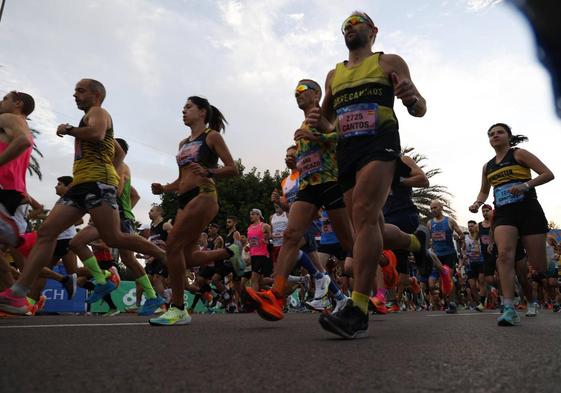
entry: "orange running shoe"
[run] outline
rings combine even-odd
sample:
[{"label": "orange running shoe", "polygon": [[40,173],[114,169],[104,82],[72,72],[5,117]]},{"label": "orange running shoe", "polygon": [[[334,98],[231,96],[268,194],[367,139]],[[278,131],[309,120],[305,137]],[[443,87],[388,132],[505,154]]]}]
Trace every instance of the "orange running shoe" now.
[{"label": "orange running shoe", "polygon": [[277,321],[284,318],[283,305],[284,307],[284,299],[277,297],[277,294],[271,290],[263,291],[256,291],[250,287],[244,287],[244,292],[248,299],[256,309],[257,313],[264,319],[270,321]]},{"label": "orange running shoe", "polygon": [[385,300],[380,299],[378,296],[372,296],[374,297],[370,297],[370,301],[374,307],[374,311],[375,313],[384,315],[387,314],[387,309]]},{"label": "orange running shoe", "polygon": [[46,297],[43,295],[41,295],[39,299],[36,303],[37,308],[36,312],[42,310],[44,308],[46,300]]},{"label": "orange running shoe", "polygon": [[443,270],[440,275],[441,286],[443,294],[447,296],[451,294],[453,289],[452,273],[450,267],[446,266],[448,265],[443,265]]},{"label": "orange running shoe", "polygon": [[381,270],[382,270],[385,287],[389,289],[396,287],[398,283],[399,277],[398,273],[396,269],[397,263],[397,259],[394,253],[390,250],[384,250],[383,255],[389,263],[385,266],[381,266]]},{"label": "orange running shoe", "polygon": [[409,281],[410,281],[411,290],[413,294],[418,294],[421,292],[421,288],[418,281],[416,277],[410,277]]},{"label": "orange running shoe", "polygon": [[395,303],[388,307],[387,308],[387,312],[392,313],[396,313],[400,312],[400,308],[398,304]]}]

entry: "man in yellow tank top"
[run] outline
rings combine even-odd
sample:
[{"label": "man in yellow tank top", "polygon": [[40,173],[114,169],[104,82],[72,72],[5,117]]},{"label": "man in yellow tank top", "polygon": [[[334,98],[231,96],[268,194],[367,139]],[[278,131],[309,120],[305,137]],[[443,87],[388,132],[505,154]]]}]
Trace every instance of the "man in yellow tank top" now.
[{"label": "man in yellow tank top", "polygon": [[[116,189],[119,179],[113,163],[116,146],[113,135],[113,124],[109,113],[101,107],[106,93],[104,86],[100,82],[90,79],[82,79],[76,84],[74,96],[78,108],[85,113],[77,128],[67,124],[61,124],[57,129],[57,135],[61,137],[67,135],[75,137],[75,159],[73,169],[74,184],[58,201],[45,221],[39,228],[37,241],[30,254],[25,268],[17,282],[10,288],[0,293],[0,309],[14,314],[25,314],[27,310],[25,297],[42,267],[50,262],[49,258],[44,258],[45,255],[52,255],[58,234],[79,220],[84,214],[89,213],[103,241],[110,247],[134,251],[164,259],[166,253],[147,240],[135,234],[125,234],[121,232],[116,193]],[[86,301],[90,303],[97,301],[116,288],[112,281],[107,281],[95,258],[89,253],[77,254],[97,282],[92,294]],[[121,156],[124,156],[121,149],[117,148]]]},{"label": "man in yellow tank top", "polygon": [[397,160],[401,151],[398,129],[398,122],[393,109],[394,97],[400,99],[412,116],[421,117],[426,113],[426,102],[412,82],[406,62],[399,56],[392,54],[374,53],[372,49],[378,30],[369,16],[361,12],[355,12],[343,22],[342,31],[349,54],[349,60],[340,63],[328,73],[325,86],[325,98],[321,107],[308,115],[307,123],[323,130],[335,127],[338,133],[337,159],[339,174],[338,180],[344,192],[345,205],[350,209],[356,236],[353,251],[354,258],[353,267],[354,285],[352,299],[341,311],[332,314],[319,316],[322,328],[345,338],[367,337],[368,323],[368,297],[371,291],[378,261],[382,255],[383,241],[389,239],[385,233],[381,210],[389,192]]}]

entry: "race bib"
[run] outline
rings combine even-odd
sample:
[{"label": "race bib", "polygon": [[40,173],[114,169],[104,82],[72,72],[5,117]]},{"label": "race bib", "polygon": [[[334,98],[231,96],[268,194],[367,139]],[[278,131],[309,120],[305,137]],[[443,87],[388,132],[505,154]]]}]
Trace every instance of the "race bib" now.
[{"label": "race bib", "polygon": [[446,232],[444,231],[436,231],[432,232],[432,240],[437,241],[442,241],[446,240]]},{"label": "race bib", "polygon": [[189,163],[198,161],[198,156],[199,150],[202,145],[203,141],[195,141],[182,145],[177,154],[176,158],[179,166],[183,166]]},{"label": "race bib", "polygon": [[322,167],[321,156],[321,152],[318,150],[312,150],[302,154],[298,157],[297,166],[300,173],[301,177],[307,177],[313,174],[321,171]]},{"label": "race bib", "polygon": [[498,207],[503,206],[514,203],[524,201],[524,193],[518,195],[514,195],[509,192],[509,189],[515,185],[521,184],[520,182],[518,183],[510,183],[495,187],[494,192],[495,206]]},{"label": "race bib", "polygon": [[251,248],[259,247],[259,238],[257,237],[250,237],[249,240],[249,244]]},{"label": "race bib", "polygon": [[337,110],[337,114],[340,132],[343,138],[368,135],[374,135],[376,132],[376,124],[378,104],[374,103],[361,103],[343,107]]}]

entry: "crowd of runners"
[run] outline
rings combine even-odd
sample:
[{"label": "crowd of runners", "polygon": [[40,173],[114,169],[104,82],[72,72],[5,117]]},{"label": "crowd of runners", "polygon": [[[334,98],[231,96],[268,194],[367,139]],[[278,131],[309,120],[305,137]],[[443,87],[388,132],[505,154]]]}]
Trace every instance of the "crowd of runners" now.
[{"label": "crowd of runners", "polygon": [[[533,153],[514,147],[528,138],[514,134],[506,123],[497,123],[480,132],[483,144],[485,130],[492,158],[483,165],[480,189],[471,185],[476,200],[468,209],[475,214],[481,209],[482,222],[470,221],[465,234],[453,218],[444,216],[442,202],[434,199],[430,206],[432,217],[422,224],[412,197],[412,189],[430,186],[427,176],[411,157],[402,154],[397,118],[393,108],[397,98],[411,116],[423,117],[427,110],[427,103],[412,81],[407,63],[398,55],[372,51],[378,29],[367,14],[355,11],[341,26],[349,57],[328,73],[323,90],[318,81],[299,79],[293,92],[303,118],[294,135],[294,145],[287,147],[285,162],[291,172],[271,195],[275,213],[265,218],[259,209],[232,214],[225,223],[217,223],[219,193],[214,179],[238,176],[238,168],[221,134],[227,123],[224,115],[205,98],[190,96],[181,111],[189,133],[179,142],[176,160],[180,175],[151,184],[153,194],[176,193],[179,207],[173,220],[165,222],[161,206],[153,206],[149,213],[151,226],[137,234],[133,209],[140,197],[131,182],[131,170],[125,162],[129,146],[125,140],[116,137],[111,116],[102,106],[107,91],[101,82],[84,78],[75,85],[74,96],[78,108],[85,113],[79,125],[61,124],[55,132],[62,138],[75,138],[75,156],[72,176],[61,174],[54,190],[61,197],[46,217],[43,206],[26,187],[25,178],[34,141],[26,120],[35,108],[32,96],[15,90],[7,93],[0,104],[0,312],[33,315],[45,304],[41,292],[47,279],[58,280],[72,298],[80,286],[90,291],[86,303],[108,302],[111,316],[119,312],[110,295],[121,284],[115,261],[120,260],[137,282],[137,301],[132,310],[149,317],[150,325],[187,325],[199,301],[209,309],[223,308],[227,312],[254,312],[268,321],[283,320],[287,311],[316,310],[323,329],[345,338],[367,337],[370,311],[381,314],[411,310],[441,310],[455,314],[460,306],[475,312],[501,308],[498,326],[512,326],[521,323],[517,309],[524,308],[526,316],[536,316],[539,308],[559,311],[561,299],[558,284],[560,246],[548,232],[548,224],[534,189],[554,179],[553,173]],[[45,218],[37,232],[27,232],[29,218]],[[237,215],[250,214],[249,228],[239,228]],[[63,262],[67,275],[56,273],[51,267]],[[184,290],[195,294],[191,304],[185,304]],[[88,224],[81,221],[86,212],[92,218]],[[494,206],[487,202],[492,188]]]}]

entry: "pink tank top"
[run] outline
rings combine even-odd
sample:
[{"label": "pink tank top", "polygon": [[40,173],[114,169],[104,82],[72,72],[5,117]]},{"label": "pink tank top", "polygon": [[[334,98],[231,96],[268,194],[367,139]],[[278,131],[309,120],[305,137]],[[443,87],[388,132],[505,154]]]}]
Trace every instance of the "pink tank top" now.
[{"label": "pink tank top", "polygon": [[247,233],[248,243],[250,247],[250,256],[269,256],[267,245],[264,238],[263,227],[262,229],[263,223],[259,223],[258,225],[250,225]]},{"label": "pink tank top", "polygon": [[[32,150],[32,146],[29,146],[24,152],[14,159],[5,164],[0,167],[0,188],[6,190],[14,190],[22,193],[26,193],[26,172],[28,168]],[[4,142],[0,142],[0,153],[4,152],[7,148],[9,144]]]}]

